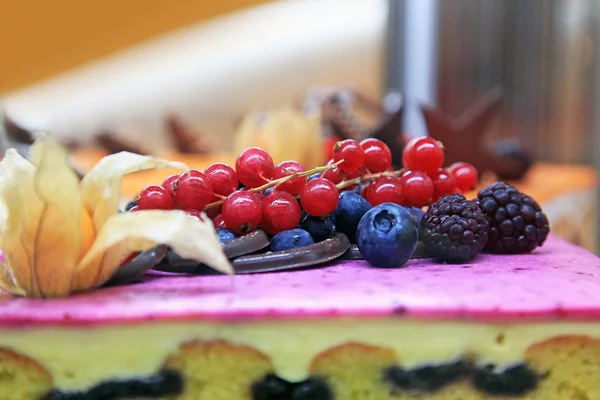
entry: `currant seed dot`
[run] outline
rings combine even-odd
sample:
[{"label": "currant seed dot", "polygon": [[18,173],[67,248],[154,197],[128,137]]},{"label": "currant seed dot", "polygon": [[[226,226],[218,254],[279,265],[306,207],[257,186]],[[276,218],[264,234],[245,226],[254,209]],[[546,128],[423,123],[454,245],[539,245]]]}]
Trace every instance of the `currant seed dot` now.
[{"label": "currant seed dot", "polygon": [[375,206],[384,203],[393,203],[401,205],[403,202],[403,188],[399,179],[388,177],[381,177],[374,181],[369,187],[369,188],[365,194],[368,202],[373,206]]},{"label": "currant seed dot", "polygon": [[474,189],[478,181],[478,173],[474,166],[468,163],[464,162],[457,162],[448,167],[448,171],[453,175],[456,181],[456,185],[458,189],[463,193]]},{"label": "currant seed dot", "polygon": [[181,210],[187,210],[192,209],[201,210],[213,200],[213,194],[211,182],[201,171],[196,170],[192,170],[187,172],[182,173],[175,184],[174,207]]},{"label": "currant seed dot", "polygon": [[[279,179],[290,175],[293,173],[297,173],[304,172],[305,168],[297,161],[284,161],[278,165],[275,169],[273,174],[272,179]],[[289,193],[293,195],[297,195],[301,192],[304,187],[306,183],[306,177],[299,177],[283,183],[277,186],[277,190],[280,191]]]},{"label": "currant seed dot", "polygon": [[359,169],[364,163],[364,159],[365,155],[363,150],[358,141],[351,139],[347,139],[335,143],[333,157],[334,162],[338,162],[341,160],[345,160],[338,167],[345,173],[350,173]]},{"label": "currant seed dot", "polygon": [[225,199],[222,209],[222,216],[225,227],[231,230],[239,236],[244,235],[256,229],[260,224],[262,217],[262,208],[260,195],[246,190],[241,190],[233,193]]},{"label": "currant seed dot", "polygon": [[401,182],[403,190],[403,203],[407,206],[412,206],[420,208],[430,203],[433,195],[433,183],[430,177],[424,171],[408,171],[401,177]]},{"label": "currant seed dot", "polygon": [[442,167],[444,160],[444,152],[441,144],[432,138],[428,137],[419,137],[410,140],[404,149],[402,158],[404,166],[406,169],[418,171],[423,171],[429,174],[433,174]]},{"label": "currant seed dot", "polygon": [[360,142],[360,145],[364,153],[364,166],[372,173],[378,173],[386,171],[391,165],[392,161],[392,157],[390,149],[385,143],[378,139],[372,138],[368,138]]},{"label": "currant seed dot", "polygon": [[238,186],[238,178],[234,169],[224,163],[213,163],[206,168],[204,173],[211,182],[214,193],[223,196],[227,196],[237,190]]},{"label": "currant seed dot", "polygon": [[265,197],[262,201],[262,220],[261,224],[264,230],[268,233],[274,235],[280,232],[296,228],[300,222],[301,214],[301,210],[297,200],[289,193],[285,192],[275,191]]},{"label": "currant seed dot", "polygon": [[323,178],[318,178],[307,182],[300,196],[300,201],[303,208],[306,213],[312,216],[324,216],[329,214],[335,210],[339,200],[339,193],[335,185],[327,179]]},{"label": "currant seed dot", "polygon": [[137,202],[137,206],[138,210],[150,210],[154,209],[163,210],[169,210],[173,208],[173,200],[167,190],[161,186],[157,185],[148,185],[140,193]]},{"label": "currant seed dot", "polygon": [[236,170],[239,180],[245,187],[254,188],[267,183],[272,176],[275,168],[272,157],[263,149],[256,147],[252,147],[243,151],[238,157],[236,161]]}]

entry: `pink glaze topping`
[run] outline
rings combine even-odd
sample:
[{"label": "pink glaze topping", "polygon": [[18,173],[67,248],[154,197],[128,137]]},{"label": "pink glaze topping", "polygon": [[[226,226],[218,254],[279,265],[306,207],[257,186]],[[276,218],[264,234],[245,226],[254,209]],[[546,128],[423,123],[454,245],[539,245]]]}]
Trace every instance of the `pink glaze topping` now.
[{"label": "pink glaze topping", "polygon": [[178,276],[155,273],[149,274],[142,282],[125,286],[107,288],[58,300],[35,300],[0,294],[0,324],[88,324],[150,320],[180,320],[203,319],[234,320],[260,318],[404,315],[416,318],[434,318],[479,320],[600,319],[600,258],[582,249],[551,236],[545,246],[528,255],[482,255],[467,265],[448,265],[435,263],[430,260],[411,260],[403,269],[379,269],[371,267],[364,261],[338,262],[326,267],[290,272],[236,276],[233,281],[227,276]]}]

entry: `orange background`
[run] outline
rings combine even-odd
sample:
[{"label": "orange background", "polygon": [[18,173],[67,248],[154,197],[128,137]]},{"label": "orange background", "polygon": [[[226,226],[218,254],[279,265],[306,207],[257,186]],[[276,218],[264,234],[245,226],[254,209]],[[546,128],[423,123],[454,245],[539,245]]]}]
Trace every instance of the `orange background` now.
[{"label": "orange background", "polygon": [[16,89],[65,71],[166,32],[259,3],[263,3],[268,0],[229,0],[221,1],[199,0],[106,0],[99,1],[83,0],[0,0],[0,93]]}]

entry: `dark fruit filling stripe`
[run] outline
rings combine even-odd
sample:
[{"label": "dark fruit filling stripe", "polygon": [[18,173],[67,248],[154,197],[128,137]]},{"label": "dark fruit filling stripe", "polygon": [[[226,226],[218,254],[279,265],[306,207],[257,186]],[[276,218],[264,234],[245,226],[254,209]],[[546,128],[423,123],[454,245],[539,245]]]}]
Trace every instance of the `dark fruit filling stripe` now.
[{"label": "dark fruit filling stripe", "polygon": [[492,366],[488,366],[483,368],[477,369],[474,373],[472,380],[474,387],[480,390],[493,395],[516,396],[523,395],[537,388],[539,377],[533,370],[526,365],[521,364],[507,369],[500,373],[494,372]]},{"label": "dark fruit filling stripe", "polygon": [[67,392],[58,390],[54,390],[44,396],[39,400],[120,400],[139,397],[152,399],[170,395],[176,395],[182,393],[183,389],[183,380],[180,374],[175,371],[163,371],[152,376],[144,378],[127,379],[102,382],[86,391]]},{"label": "dark fruit filling stripe", "polygon": [[327,383],[322,378],[316,377],[311,377],[304,381],[295,383],[291,383],[280,378],[274,375],[268,375],[263,379],[253,384],[251,390],[253,400],[334,400],[333,394]]}]

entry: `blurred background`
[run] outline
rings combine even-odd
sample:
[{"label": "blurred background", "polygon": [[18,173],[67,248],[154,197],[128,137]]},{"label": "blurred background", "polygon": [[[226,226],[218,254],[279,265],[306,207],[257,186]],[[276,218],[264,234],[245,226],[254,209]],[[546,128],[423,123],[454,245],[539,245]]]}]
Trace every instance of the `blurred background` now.
[{"label": "blurred background", "polygon": [[[600,2],[596,0],[451,0],[289,0],[169,1],[145,0],[82,2],[75,0],[55,0],[51,2],[0,0],[2,19],[0,26],[0,105],[17,124],[30,129],[50,129],[67,142],[94,143],[93,136],[102,131],[116,132],[130,142],[156,149],[166,145],[165,114],[174,113],[200,134],[212,152],[232,152],[240,120],[249,112],[302,103],[311,89],[346,87],[377,103],[391,90],[402,92],[404,104],[403,132],[408,136],[428,134],[420,108],[423,103],[433,105],[449,117],[459,116],[493,88],[503,89],[502,108],[488,135],[493,138],[516,138],[536,161],[556,165],[577,165],[588,169],[573,170],[572,181],[586,182],[575,189],[585,188],[588,207],[597,206],[598,198],[589,196],[597,187],[585,174],[600,166]],[[550,184],[555,176],[539,174]],[[592,211],[598,229],[597,211]]]}]

